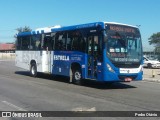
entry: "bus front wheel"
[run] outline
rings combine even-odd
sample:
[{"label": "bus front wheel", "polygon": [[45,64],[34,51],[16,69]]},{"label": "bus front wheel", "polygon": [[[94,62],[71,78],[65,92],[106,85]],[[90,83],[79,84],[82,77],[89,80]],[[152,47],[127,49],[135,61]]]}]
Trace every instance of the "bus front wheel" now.
[{"label": "bus front wheel", "polygon": [[72,82],[77,85],[82,85],[82,74],[80,70],[78,68],[77,70],[73,70],[73,73]]},{"label": "bus front wheel", "polygon": [[37,75],[37,68],[36,63],[32,63],[30,69],[30,74],[32,77],[36,77]]}]

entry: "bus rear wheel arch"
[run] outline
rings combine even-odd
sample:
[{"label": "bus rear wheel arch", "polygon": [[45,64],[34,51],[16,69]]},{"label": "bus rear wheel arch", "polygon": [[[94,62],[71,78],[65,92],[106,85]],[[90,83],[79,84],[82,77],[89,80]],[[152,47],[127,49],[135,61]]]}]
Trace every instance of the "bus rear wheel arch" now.
[{"label": "bus rear wheel arch", "polygon": [[30,67],[30,74],[32,77],[36,77],[37,75],[37,67],[36,62],[32,61],[34,62],[31,62]]}]

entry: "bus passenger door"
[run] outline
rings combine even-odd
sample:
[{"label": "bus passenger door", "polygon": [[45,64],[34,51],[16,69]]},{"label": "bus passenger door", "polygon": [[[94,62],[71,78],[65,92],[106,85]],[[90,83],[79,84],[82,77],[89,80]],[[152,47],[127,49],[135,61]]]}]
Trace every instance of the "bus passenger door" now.
[{"label": "bus passenger door", "polygon": [[93,79],[97,79],[97,61],[98,57],[97,59],[98,55],[98,36],[89,36],[88,39],[88,78]]},{"label": "bus passenger door", "polygon": [[43,44],[42,49],[43,47],[42,54],[42,72],[47,73],[51,73],[51,67],[52,63],[50,62],[54,61],[50,59],[52,59],[51,55],[52,45],[52,39],[50,34],[43,34],[42,36]]}]

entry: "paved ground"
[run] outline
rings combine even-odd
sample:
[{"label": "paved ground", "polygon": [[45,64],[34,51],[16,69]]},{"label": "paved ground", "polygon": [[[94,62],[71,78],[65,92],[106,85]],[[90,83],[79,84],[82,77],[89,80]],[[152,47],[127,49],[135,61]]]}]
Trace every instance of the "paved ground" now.
[{"label": "paved ground", "polygon": [[[60,111],[69,111],[82,110],[105,111],[160,111],[160,82],[150,82],[146,81],[147,79],[143,81],[126,83],[116,83],[110,86],[107,86],[104,84],[93,82],[89,82],[84,86],[79,86],[68,83],[66,78],[62,77],[54,78],[51,76],[40,74],[38,78],[30,77],[28,72],[21,69],[15,67],[13,61],[0,61],[0,111]],[[86,118],[54,118],[54,119],[71,120],[75,120],[73,119],[80,120],[111,120],[145,120],[142,118],[121,118],[117,117],[113,118],[97,118],[90,117]],[[159,120],[159,118],[151,118],[149,117],[144,119],[147,120]],[[9,120],[17,120],[17,118],[10,118]],[[53,118],[44,118],[52,120]]]},{"label": "paved ground", "polygon": [[145,68],[143,69],[144,71],[144,77],[143,75],[144,79],[144,80],[149,81],[156,82],[160,82],[160,69],[151,69]]}]

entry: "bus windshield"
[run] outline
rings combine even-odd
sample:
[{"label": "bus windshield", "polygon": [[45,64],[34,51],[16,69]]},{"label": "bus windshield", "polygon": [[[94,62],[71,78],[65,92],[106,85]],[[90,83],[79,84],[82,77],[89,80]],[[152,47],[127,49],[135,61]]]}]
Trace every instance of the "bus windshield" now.
[{"label": "bus windshield", "polygon": [[107,53],[108,58],[110,59],[112,63],[126,63],[124,64],[131,63],[140,63],[140,62],[142,58],[142,52],[141,37],[138,28],[131,27],[127,26],[117,25],[107,25],[106,29],[107,33],[107,39],[106,43]]}]

